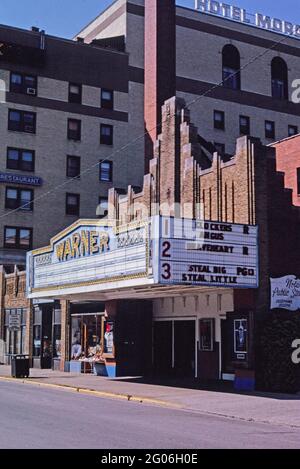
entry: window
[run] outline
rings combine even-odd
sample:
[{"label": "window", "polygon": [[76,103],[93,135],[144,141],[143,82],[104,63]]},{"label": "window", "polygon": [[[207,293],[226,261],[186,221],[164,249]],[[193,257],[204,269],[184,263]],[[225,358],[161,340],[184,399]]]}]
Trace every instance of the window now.
[{"label": "window", "polygon": [[79,120],[72,119],[68,119],[68,139],[77,141],[81,140],[81,121]]},{"label": "window", "polygon": [[109,145],[113,145],[113,127],[114,126],[101,124],[100,135],[100,143],[102,144]]},{"label": "window", "polygon": [[102,89],[101,92],[101,107],[107,109],[113,109],[114,103],[114,98],[113,91],[105,89]]},{"label": "window", "polygon": [[275,123],[272,121],[265,121],[265,135],[267,139],[275,139]]},{"label": "window", "polygon": [[11,71],[10,80],[10,91],[16,93],[28,94],[29,95],[36,96],[37,94],[37,77],[29,75],[12,72]]},{"label": "window", "polygon": [[27,310],[23,309],[19,311],[21,311],[21,344],[20,348],[21,350],[21,354],[26,354],[26,339],[27,321]]},{"label": "window", "polygon": [[33,198],[34,192],[30,189],[23,189],[11,187],[7,187],[6,189],[5,208],[13,210],[15,209],[19,209],[23,211],[33,211]]},{"label": "window", "polygon": [[60,358],[61,356],[61,309],[54,309],[53,316],[53,357],[56,358]]},{"label": "window", "polygon": [[217,129],[221,130],[225,130],[225,113],[222,111],[214,111],[214,128]]},{"label": "window", "polygon": [[67,193],[66,196],[66,215],[68,215],[79,216],[80,212],[80,195],[78,194],[73,194]]},{"label": "window", "polygon": [[246,116],[240,116],[240,134],[243,135],[250,135],[250,118]]},{"label": "window", "polygon": [[108,198],[106,197],[99,197],[99,204],[97,210],[97,215],[99,218],[103,218],[107,217],[108,213]]},{"label": "window", "polygon": [[70,356],[71,360],[76,360],[78,361],[87,355],[87,351],[92,360],[100,362],[104,352],[112,355],[114,352],[114,323],[111,321],[105,321],[104,313],[96,313],[92,314],[77,314],[71,315],[71,329]]},{"label": "window", "polygon": [[12,248],[19,249],[28,250],[32,249],[32,228],[8,227],[4,227],[4,248]]},{"label": "window", "polygon": [[30,150],[26,150],[13,148],[7,148],[7,169],[27,171],[33,172],[35,164],[35,152]]},{"label": "window", "polygon": [[240,55],[238,49],[232,45],[228,44],[223,48],[222,55],[222,68],[223,74],[222,78],[224,87],[235,90],[240,90],[241,88],[240,59]]},{"label": "window", "polygon": [[200,351],[204,351],[211,352],[214,350],[214,319],[203,319],[201,320],[200,321]]},{"label": "window", "polygon": [[290,125],[289,124],[288,131],[288,136],[290,137],[298,134],[298,126]]},{"label": "window", "polygon": [[71,83],[69,85],[69,101],[70,103],[74,103],[81,104],[82,102],[82,85]]},{"label": "window", "polygon": [[112,182],[113,178],[113,163],[109,161],[101,161],[100,164],[100,181],[105,182]]},{"label": "window", "polygon": [[216,142],[214,142],[215,149],[218,153],[220,156],[224,156],[225,154],[225,144],[220,143]]},{"label": "window", "polygon": [[36,133],[36,114],[31,112],[15,110],[9,110],[8,123],[8,130],[24,132],[29,133]]},{"label": "window", "polygon": [[10,335],[9,322],[9,318],[10,312],[6,310],[5,312],[4,321],[4,335],[5,349],[5,353],[8,354],[10,353]]},{"label": "window", "polygon": [[300,168],[297,168],[297,192],[299,196],[300,194]]},{"label": "window", "polygon": [[288,70],[286,62],[280,57],[275,57],[272,61],[271,65],[272,83],[272,97],[279,99],[288,99]]},{"label": "window", "polygon": [[[6,344],[6,353],[10,355],[21,354],[26,354],[26,324],[27,310],[23,309],[5,309],[4,333],[4,337]],[[13,316],[14,324],[17,320],[19,326],[13,329],[10,327],[11,319]]]},{"label": "window", "polygon": [[22,89],[22,74],[11,72],[10,79],[10,91],[13,92],[23,92],[21,91]]},{"label": "window", "polygon": [[81,166],[81,158],[76,156],[68,156],[67,159],[67,177],[74,178],[80,178]]},{"label": "window", "polygon": [[40,357],[41,355],[41,348],[42,342],[41,344],[42,334],[42,310],[37,306],[34,307],[33,316],[33,356],[36,357]]}]

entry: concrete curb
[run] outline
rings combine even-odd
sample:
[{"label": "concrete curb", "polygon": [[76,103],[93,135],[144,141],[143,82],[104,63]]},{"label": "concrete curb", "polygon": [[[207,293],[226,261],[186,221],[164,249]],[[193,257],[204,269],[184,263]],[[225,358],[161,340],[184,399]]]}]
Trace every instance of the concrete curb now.
[{"label": "concrete curb", "polygon": [[0,376],[0,381],[12,382],[13,383],[37,386],[45,388],[55,389],[68,391],[76,393],[88,395],[100,398],[104,398],[138,403],[158,406],[168,408],[205,415],[209,416],[242,421],[250,423],[251,422],[268,425],[274,425],[282,427],[286,427],[292,429],[296,429],[300,428],[300,425],[278,421],[267,420],[240,416],[241,415],[233,415],[230,413],[225,413],[215,412],[203,409],[196,409],[185,405],[177,404],[171,402],[153,398],[148,398],[135,395],[125,394],[105,391],[101,391],[62,384],[47,383],[29,379],[18,379],[4,376]]},{"label": "concrete curb", "polygon": [[161,406],[170,408],[183,409],[184,407],[179,404],[175,404],[170,402],[157,399],[149,398],[126,394],[103,391],[99,391],[91,389],[72,386],[61,384],[46,383],[38,381],[32,381],[29,379],[20,379],[5,377],[0,376],[0,380],[10,382],[22,384],[27,384],[47,388],[66,390],[82,394],[91,395],[95,397],[104,398],[117,399],[130,402],[134,402]]}]

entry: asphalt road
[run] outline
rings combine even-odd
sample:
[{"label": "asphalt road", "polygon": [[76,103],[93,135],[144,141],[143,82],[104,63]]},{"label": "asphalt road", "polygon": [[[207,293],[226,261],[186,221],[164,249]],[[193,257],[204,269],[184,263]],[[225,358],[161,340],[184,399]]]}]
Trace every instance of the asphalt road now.
[{"label": "asphalt road", "polygon": [[0,441],[0,448],[13,449],[135,449],[168,449],[263,448],[300,448],[300,429],[281,426],[234,420],[202,414],[110,399],[104,399],[63,390],[40,388],[35,386],[0,381],[0,420],[1,424]]}]

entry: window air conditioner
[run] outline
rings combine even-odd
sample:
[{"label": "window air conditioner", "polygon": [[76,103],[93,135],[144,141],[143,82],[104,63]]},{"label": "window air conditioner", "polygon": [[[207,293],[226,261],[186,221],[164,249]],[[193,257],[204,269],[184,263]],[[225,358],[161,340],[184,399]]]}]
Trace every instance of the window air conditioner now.
[{"label": "window air conditioner", "polygon": [[28,125],[24,127],[24,131],[30,133],[34,133],[34,131],[33,126],[28,126]]}]

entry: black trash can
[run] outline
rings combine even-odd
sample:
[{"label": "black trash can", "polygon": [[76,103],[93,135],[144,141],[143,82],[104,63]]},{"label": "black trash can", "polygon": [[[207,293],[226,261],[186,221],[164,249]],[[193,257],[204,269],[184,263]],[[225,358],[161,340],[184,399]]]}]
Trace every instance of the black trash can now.
[{"label": "black trash can", "polygon": [[24,355],[15,355],[11,357],[11,376],[14,378],[28,378],[30,374],[30,361],[28,356]]}]

